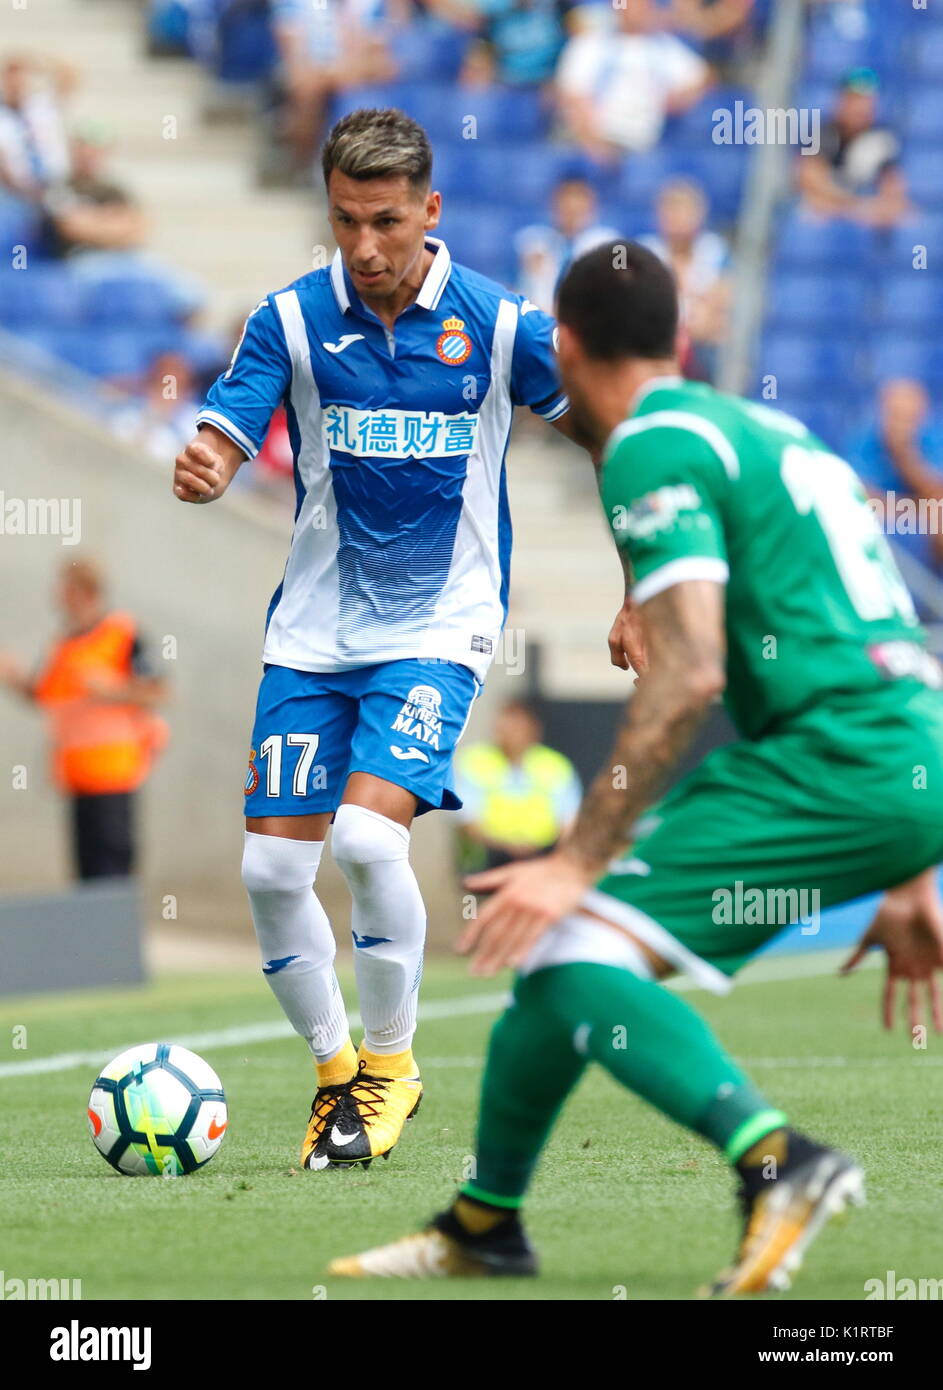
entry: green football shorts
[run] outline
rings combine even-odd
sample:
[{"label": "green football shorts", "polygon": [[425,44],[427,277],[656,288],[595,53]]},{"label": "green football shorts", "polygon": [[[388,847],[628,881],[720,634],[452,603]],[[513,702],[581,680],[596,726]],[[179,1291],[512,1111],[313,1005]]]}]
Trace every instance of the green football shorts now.
[{"label": "green football shorts", "polygon": [[874,692],[838,694],[756,741],[743,741],[716,749],[642,820],[639,838],[587,896],[585,906],[629,930],[664,958],[718,993],[729,989],[729,978],[768,941],[792,924],[814,941],[820,910],[898,884],[943,859],[943,694],[907,680]]}]

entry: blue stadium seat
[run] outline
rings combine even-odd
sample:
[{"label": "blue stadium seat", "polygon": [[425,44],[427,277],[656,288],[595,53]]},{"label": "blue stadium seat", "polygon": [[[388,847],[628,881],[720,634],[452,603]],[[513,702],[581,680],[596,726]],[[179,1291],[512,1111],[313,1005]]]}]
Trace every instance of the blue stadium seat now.
[{"label": "blue stadium seat", "polygon": [[902,132],[909,144],[938,143],[943,136],[943,87],[936,83],[929,83],[910,88],[907,101],[902,113]]},{"label": "blue stadium seat", "polygon": [[42,223],[33,204],[0,190],[0,243],[5,249],[5,260],[9,263],[12,248],[22,246],[28,247],[30,262],[34,264],[41,255],[40,239],[42,234]]},{"label": "blue stadium seat", "polygon": [[174,319],[175,301],[169,289],[162,281],[129,277],[111,279],[83,287],[85,297],[84,312],[89,322],[120,325],[124,327],[149,326],[172,323]]},{"label": "blue stadium seat", "polygon": [[871,230],[858,224],[837,220],[821,221],[796,211],[780,222],[774,254],[775,265],[779,269],[818,271],[828,267],[838,270],[854,270],[865,266],[872,257],[875,238]]},{"label": "blue stadium seat", "polygon": [[911,377],[921,380],[929,380],[932,366],[938,365],[933,356],[932,348],[923,340],[906,333],[887,333],[879,331],[873,335],[870,353],[870,369],[875,382],[898,377]]},{"label": "blue stadium seat", "polygon": [[0,320],[12,329],[33,325],[47,328],[67,327],[81,322],[83,313],[83,300],[81,288],[66,266],[58,264],[41,263],[22,270],[6,269],[0,277]]},{"label": "blue stadium seat", "polygon": [[785,393],[807,392],[841,384],[850,394],[860,390],[861,350],[856,341],[824,339],[816,335],[790,334],[766,330],[755,365],[758,378],[770,374],[776,376],[780,397]]},{"label": "blue stadium seat", "polygon": [[739,211],[750,148],[742,145],[717,145],[711,144],[697,150],[693,149],[668,153],[672,174],[692,178],[702,185],[709,201],[713,221],[733,221]]},{"label": "blue stadium seat", "polygon": [[931,81],[943,81],[943,25],[938,24],[934,26],[921,24],[919,35],[913,35],[914,41],[910,50],[910,69],[918,78]]},{"label": "blue stadium seat", "polygon": [[391,46],[396,61],[399,82],[452,82],[457,79],[468,47],[473,39],[472,34],[436,20],[415,20],[407,27],[395,33]]},{"label": "blue stadium seat", "polygon": [[647,153],[627,156],[614,176],[610,188],[611,195],[622,204],[631,206],[650,205],[659,189],[675,170],[675,165],[667,151],[657,148]]},{"label": "blue stadium seat", "polygon": [[834,84],[849,70],[858,66],[871,65],[874,59],[875,48],[870,35],[865,34],[859,39],[843,38],[829,21],[831,16],[825,15],[826,22],[814,24],[808,37],[804,70],[806,78],[817,82]]},{"label": "blue stadium seat", "polygon": [[859,276],[814,275],[782,274],[774,280],[769,301],[769,322],[778,326],[826,329],[834,336],[856,334],[867,311],[866,282]]},{"label": "blue stadium seat", "polygon": [[463,147],[473,139],[496,142],[536,140],[546,137],[548,113],[537,91],[496,87],[482,90],[461,88],[452,83],[394,83],[349,89],[336,97],[331,105],[334,120],[359,106],[397,106],[422,124],[433,142],[453,141]]},{"label": "blue stadium seat", "polygon": [[901,274],[881,281],[876,321],[880,328],[915,333],[938,334],[943,317],[943,279],[933,275],[927,270],[911,270],[909,274]]},{"label": "blue stadium seat", "polygon": [[563,167],[559,152],[550,146],[534,144],[514,144],[498,148],[491,144],[475,141],[460,147],[446,141],[436,146],[433,169],[433,186],[441,191],[446,202],[451,199],[494,201],[497,189],[507,207],[526,210],[528,221],[544,215],[548,207],[550,195]]},{"label": "blue stadium seat", "polygon": [[920,207],[936,207],[943,206],[943,152],[936,148],[927,149],[919,148],[905,151],[904,166],[912,198]]},{"label": "blue stadium seat", "polygon": [[714,119],[715,110],[734,111],[737,100],[748,107],[753,104],[753,97],[746,89],[729,86],[711,89],[691,110],[667,120],[661,142],[664,147],[670,149],[702,148],[711,142],[716,123]]},{"label": "blue stadium seat", "polygon": [[522,223],[521,217],[501,206],[483,207],[479,202],[465,203],[452,201],[443,210],[441,234],[447,243],[454,260],[511,287],[517,270],[514,246],[514,233]]}]

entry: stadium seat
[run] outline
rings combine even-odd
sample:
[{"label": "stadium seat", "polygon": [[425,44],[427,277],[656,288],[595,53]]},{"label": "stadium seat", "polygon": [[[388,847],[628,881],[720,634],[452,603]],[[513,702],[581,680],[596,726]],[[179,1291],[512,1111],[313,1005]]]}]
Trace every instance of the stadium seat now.
[{"label": "stadium seat", "polygon": [[712,88],[695,106],[682,114],[670,117],[666,123],[662,139],[662,146],[669,149],[699,149],[710,143],[715,126],[714,113],[719,110],[734,111],[736,102],[743,102],[745,106],[751,105],[753,100],[751,94],[743,88],[731,87]]},{"label": "stadium seat", "polygon": [[791,334],[766,331],[755,363],[759,378],[770,374],[776,377],[779,395],[806,393],[841,384],[847,394],[858,394],[857,374],[860,370],[861,350],[856,342],[846,340],[822,339],[814,335]]},{"label": "stadium seat", "polygon": [[161,280],[130,277],[112,279],[81,287],[84,294],[84,310],[89,322],[96,323],[146,327],[171,323],[174,319],[175,301],[168,287]]},{"label": "stadium seat", "polygon": [[902,111],[902,132],[910,147],[926,144],[939,144],[943,134],[943,87],[936,83],[927,83],[909,89],[907,101]]},{"label": "stadium seat", "polygon": [[943,154],[938,147],[926,149],[919,147],[905,151],[904,166],[908,179],[911,196],[916,204],[923,207],[936,207],[943,206]]},{"label": "stadium seat", "polygon": [[472,35],[441,22],[432,20],[415,20],[409,27],[395,33],[391,46],[397,65],[398,77],[401,82],[451,82],[457,79],[468,47],[472,40]]},{"label": "stadium seat", "polygon": [[927,270],[911,270],[909,274],[902,274],[881,281],[878,300],[876,320],[879,327],[896,331],[938,334],[943,317],[943,279],[933,275]]},{"label": "stadium seat", "polygon": [[352,88],[338,95],[332,104],[332,118],[336,119],[359,106],[397,106],[423,125],[433,142],[454,141],[463,147],[473,139],[498,142],[536,140],[546,135],[547,114],[538,92],[495,87],[481,90],[457,88],[454,83],[393,83],[375,86]]},{"label": "stadium seat", "polygon": [[857,224],[838,220],[823,220],[806,215],[797,210],[780,223],[774,254],[775,266],[780,269],[816,271],[826,268],[852,270],[865,265],[871,257],[874,240],[871,230]]},{"label": "stadium seat", "polygon": [[530,221],[543,214],[559,171],[559,161],[552,149],[544,146],[519,143],[497,147],[490,143],[469,141],[463,147],[445,141],[435,148],[433,182],[445,198],[456,197],[466,200],[477,198],[487,201],[494,198],[496,188],[501,188],[503,200],[510,206],[525,209]]},{"label": "stadium seat", "polygon": [[910,49],[910,64],[911,72],[920,79],[930,81],[943,81],[943,25],[921,27],[921,33]]},{"label": "stadium seat", "polygon": [[891,378],[908,377],[926,381],[931,379],[933,367],[939,366],[926,342],[905,333],[898,334],[878,332],[872,338],[870,353],[870,371],[875,382]]},{"label": "stadium seat", "polygon": [[698,150],[694,149],[668,152],[672,174],[695,179],[702,185],[709,199],[712,217],[716,221],[733,221],[739,210],[750,148],[742,145],[721,145],[709,144]]},{"label": "stadium seat", "polygon": [[12,248],[23,246],[28,247],[30,263],[34,265],[42,254],[42,223],[34,204],[0,190],[0,244],[6,249],[5,260],[10,261]]},{"label": "stadium seat", "polygon": [[836,335],[856,333],[868,306],[865,280],[861,276],[849,275],[838,276],[831,274],[814,275],[782,274],[774,282],[769,303],[769,322],[779,327],[784,326],[825,329]]},{"label": "stadium seat", "polygon": [[512,285],[516,275],[516,258],[513,242],[514,233],[521,224],[521,219],[504,207],[499,206],[483,207],[478,202],[464,203],[453,201],[443,210],[442,235],[448,244],[453,259],[505,284]]},{"label": "stadium seat", "polygon": [[82,322],[83,298],[80,288],[66,266],[58,264],[38,264],[22,270],[6,270],[0,277],[0,321],[12,329],[29,326],[53,329],[74,325]]}]

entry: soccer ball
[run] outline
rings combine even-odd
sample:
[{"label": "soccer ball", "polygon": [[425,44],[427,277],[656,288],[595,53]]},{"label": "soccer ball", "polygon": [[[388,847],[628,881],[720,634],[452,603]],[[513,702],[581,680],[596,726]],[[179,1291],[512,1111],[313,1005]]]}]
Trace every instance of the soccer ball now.
[{"label": "soccer ball", "polygon": [[209,1161],[220,1146],[228,1121],[225,1097],[219,1077],[201,1057],[183,1047],[164,1043],[147,1043],[126,1050],[113,1059],[96,1078],[88,1102],[88,1122],[93,1143],[106,1160],[123,1175],[174,1175],[191,1173]]}]

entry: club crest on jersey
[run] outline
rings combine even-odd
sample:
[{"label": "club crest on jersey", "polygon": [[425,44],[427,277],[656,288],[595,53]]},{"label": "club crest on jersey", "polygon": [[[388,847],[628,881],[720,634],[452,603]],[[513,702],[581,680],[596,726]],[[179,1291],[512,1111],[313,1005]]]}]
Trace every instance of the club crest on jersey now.
[{"label": "club crest on jersey", "polygon": [[260,775],[257,767],[255,763],[256,753],[256,749],[250,749],[248,769],[245,781],[245,793],[248,797],[253,794],[259,785]]},{"label": "club crest on jersey", "polygon": [[443,331],[439,336],[436,343],[436,352],[441,361],[449,365],[457,366],[463,364],[472,353],[472,343],[470,338],[464,331],[465,321],[455,317],[450,317],[442,322]]},{"label": "club crest on jersey", "polygon": [[418,685],[412,689],[391,726],[393,731],[415,739],[438,750],[440,746],[439,739],[442,732],[441,703],[442,696],[439,690],[429,685]]}]

